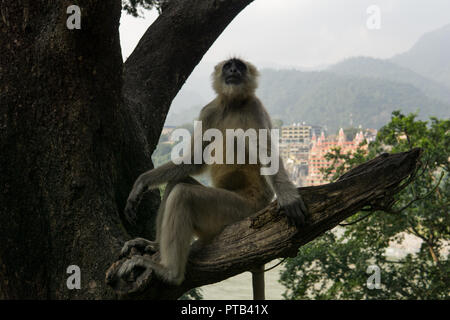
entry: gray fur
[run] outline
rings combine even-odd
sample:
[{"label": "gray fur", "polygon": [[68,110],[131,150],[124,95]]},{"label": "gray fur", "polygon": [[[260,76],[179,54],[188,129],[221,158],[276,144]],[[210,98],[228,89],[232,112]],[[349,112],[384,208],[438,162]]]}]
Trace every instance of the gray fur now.
[{"label": "gray fur", "polygon": [[[128,199],[125,212],[131,221],[142,193],[163,183],[168,182],[158,213],[157,224],[157,242],[160,246],[161,262],[156,262],[146,257],[134,257],[121,267],[119,275],[124,276],[132,270],[135,265],[153,269],[159,277],[172,284],[180,284],[184,278],[184,273],[192,240],[197,237],[196,245],[208,243],[227,225],[240,220],[267,206],[276,193],[280,207],[284,209],[288,217],[298,225],[305,221],[306,208],[294,185],[290,182],[280,159],[279,171],[275,175],[264,177],[259,174],[260,164],[253,165],[199,164],[184,164],[176,165],[171,162],[142,174],[136,181]],[[224,135],[226,129],[272,129],[270,117],[262,104],[253,92],[257,86],[257,69],[247,62],[248,72],[244,75],[242,84],[234,86],[224,84],[220,71],[225,62],[221,62],[217,65],[213,74],[213,86],[218,95],[214,100],[202,109],[199,119],[203,124],[203,131],[213,127],[221,130]],[[215,187],[205,187],[189,176],[200,173],[203,169],[208,169]],[[155,243],[139,238],[127,242],[122,250],[122,254],[126,254],[133,246],[155,248]]]}]

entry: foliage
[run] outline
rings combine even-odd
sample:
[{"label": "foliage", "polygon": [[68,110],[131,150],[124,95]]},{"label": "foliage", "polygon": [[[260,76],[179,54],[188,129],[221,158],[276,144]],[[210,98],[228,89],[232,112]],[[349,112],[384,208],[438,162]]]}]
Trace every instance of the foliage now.
[{"label": "foliage", "polygon": [[[449,299],[450,269],[448,254],[450,239],[450,220],[448,207],[450,196],[449,162],[450,150],[450,121],[431,118],[430,122],[417,120],[415,114],[404,115],[396,110],[392,115],[391,121],[379,131],[376,141],[369,145],[368,154],[360,154],[355,157],[351,157],[336,150],[329,155],[330,159],[335,159],[335,168],[338,173],[333,176],[333,180],[345,170],[384,152],[402,152],[414,147],[421,147],[424,151],[422,158],[423,165],[418,171],[413,181],[395,197],[395,203],[376,211],[362,212],[348,219],[344,227],[338,227],[303,247],[299,251],[297,257],[289,259],[281,276],[281,281],[287,290],[283,297],[290,299]],[[418,251],[398,256],[387,255],[387,248],[394,243],[401,243],[405,236],[416,237],[422,241]],[[381,289],[369,289],[367,285],[368,277],[373,273],[366,273],[368,265],[377,265],[381,272]]]},{"label": "foliage", "polygon": [[334,181],[347,171],[364,162],[367,160],[367,151],[363,147],[368,143],[364,140],[357,148],[355,152],[342,153],[340,147],[332,148],[332,152],[325,155],[326,160],[332,160],[331,166],[327,168],[321,168],[320,170],[324,177],[326,181]]},{"label": "foliage", "polygon": [[203,297],[202,292],[200,288],[193,288],[184,294],[178,299],[181,300],[203,300]]},{"label": "foliage", "polygon": [[[153,154],[152,155],[152,161],[155,167],[158,167],[163,164],[169,161],[170,159],[171,153],[173,146],[171,143],[167,142],[161,141],[161,137],[160,140]],[[160,136],[164,137],[164,135]]]},{"label": "foliage", "polygon": [[280,119],[272,119],[272,127],[275,129],[281,129],[281,128],[283,125],[283,121]]},{"label": "foliage", "polygon": [[[152,161],[155,167],[158,167],[163,164],[170,160],[171,154],[172,149],[177,142],[171,141],[169,140],[171,133],[167,134],[162,134],[159,139],[158,144],[155,150],[152,155]],[[184,123],[186,124],[181,125],[176,128],[177,129],[181,128],[186,129],[192,134],[194,129],[193,124],[189,123]]]},{"label": "foliage", "polygon": [[[356,134],[363,130],[361,128],[349,127],[347,128],[343,128],[344,133],[347,141],[351,141],[355,138]],[[338,132],[335,133],[338,134]]]},{"label": "foliage", "polygon": [[162,8],[167,1],[168,0],[122,0],[122,6],[123,10],[135,17],[138,17],[142,15],[142,11],[145,10],[149,10],[154,8],[158,10],[161,14]]}]

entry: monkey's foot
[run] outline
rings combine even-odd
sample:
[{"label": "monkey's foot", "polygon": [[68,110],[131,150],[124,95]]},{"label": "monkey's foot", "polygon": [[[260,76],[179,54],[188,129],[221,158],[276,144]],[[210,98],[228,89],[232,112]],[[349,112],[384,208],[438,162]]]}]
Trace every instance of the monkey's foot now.
[{"label": "monkey's foot", "polygon": [[149,262],[152,259],[147,255],[143,256],[137,255],[129,259],[122,259],[114,263],[108,270],[106,274],[106,283],[113,288],[120,296],[125,297],[131,294],[137,293],[145,289],[152,280],[153,276],[153,271]]},{"label": "monkey's foot", "polygon": [[177,286],[183,282],[184,278],[184,274],[174,269],[166,267],[155,261],[148,255],[135,255],[123,263],[119,270],[116,274],[121,278],[127,278],[137,269],[153,270],[159,279],[169,284]]},{"label": "monkey's foot", "polygon": [[148,256],[134,255],[132,258],[125,261],[120,268],[117,273],[119,277],[124,278],[125,278],[129,275],[130,275],[134,268],[139,267],[146,269],[152,268],[151,267],[151,260]]},{"label": "monkey's foot", "polygon": [[129,256],[130,254],[133,255],[138,254],[136,253],[142,254],[146,253],[151,254],[157,252],[159,249],[159,243],[142,238],[136,238],[126,242],[121,250],[120,254],[120,258]]},{"label": "monkey's foot", "polygon": [[148,270],[152,270],[157,276],[159,278],[165,282],[172,285],[178,285],[182,283],[185,276],[175,270],[168,268],[153,260],[150,256],[146,255],[135,255],[125,261],[117,272],[117,277],[124,279],[129,279],[131,276],[132,280],[130,281],[136,281],[141,275],[136,276],[134,273],[144,270],[144,273],[148,271]]}]

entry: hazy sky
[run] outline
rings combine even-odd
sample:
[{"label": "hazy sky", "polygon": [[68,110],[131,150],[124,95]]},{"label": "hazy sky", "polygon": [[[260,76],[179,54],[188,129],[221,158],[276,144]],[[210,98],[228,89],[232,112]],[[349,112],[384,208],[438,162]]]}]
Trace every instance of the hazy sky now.
[{"label": "hazy sky", "polygon": [[[201,64],[209,65],[235,54],[251,61],[260,67],[316,67],[332,64],[348,57],[361,55],[382,58],[387,58],[409,49],[422,34],[450,23],[450,0],[277,0],[255,0],[235,18],[213,45],[204,57]],[[124,59],[128,57],[147,28],[157,18],[157,12],[146,12],[146,19],[134,18],[123,13],[120,28],[122,47]],[[380,10],[380,30],[369,30],[366,23],[370,15],[365,11],[370,5],[376,5]]]}]

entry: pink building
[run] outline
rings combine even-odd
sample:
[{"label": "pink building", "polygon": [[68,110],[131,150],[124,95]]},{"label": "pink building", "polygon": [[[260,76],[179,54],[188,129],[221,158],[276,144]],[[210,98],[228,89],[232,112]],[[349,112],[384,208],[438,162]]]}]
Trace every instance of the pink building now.
[{"label": "pink building", "polygon": [[[309,154],[308,163],[308,174],[305,185],[308,186],[320,185],[330,182],[323,179],[323,175],[320,171],[321,167],[325,169],[331,166],[333,161],[325,158],[326,154],[332,151],[333,148],[341,147],[341,153],[356,152],[357,149],[360,143],[364,141],[364,136],[362,132],[357,133],[353,141],[346,141],[346,138],[343,129],[341,128],[337,137],[326,138],[323,132],[318,139],[314,134],[312,137],[312,146]],[[367,145],[363,145],[363,149],[367,149]]]}]

